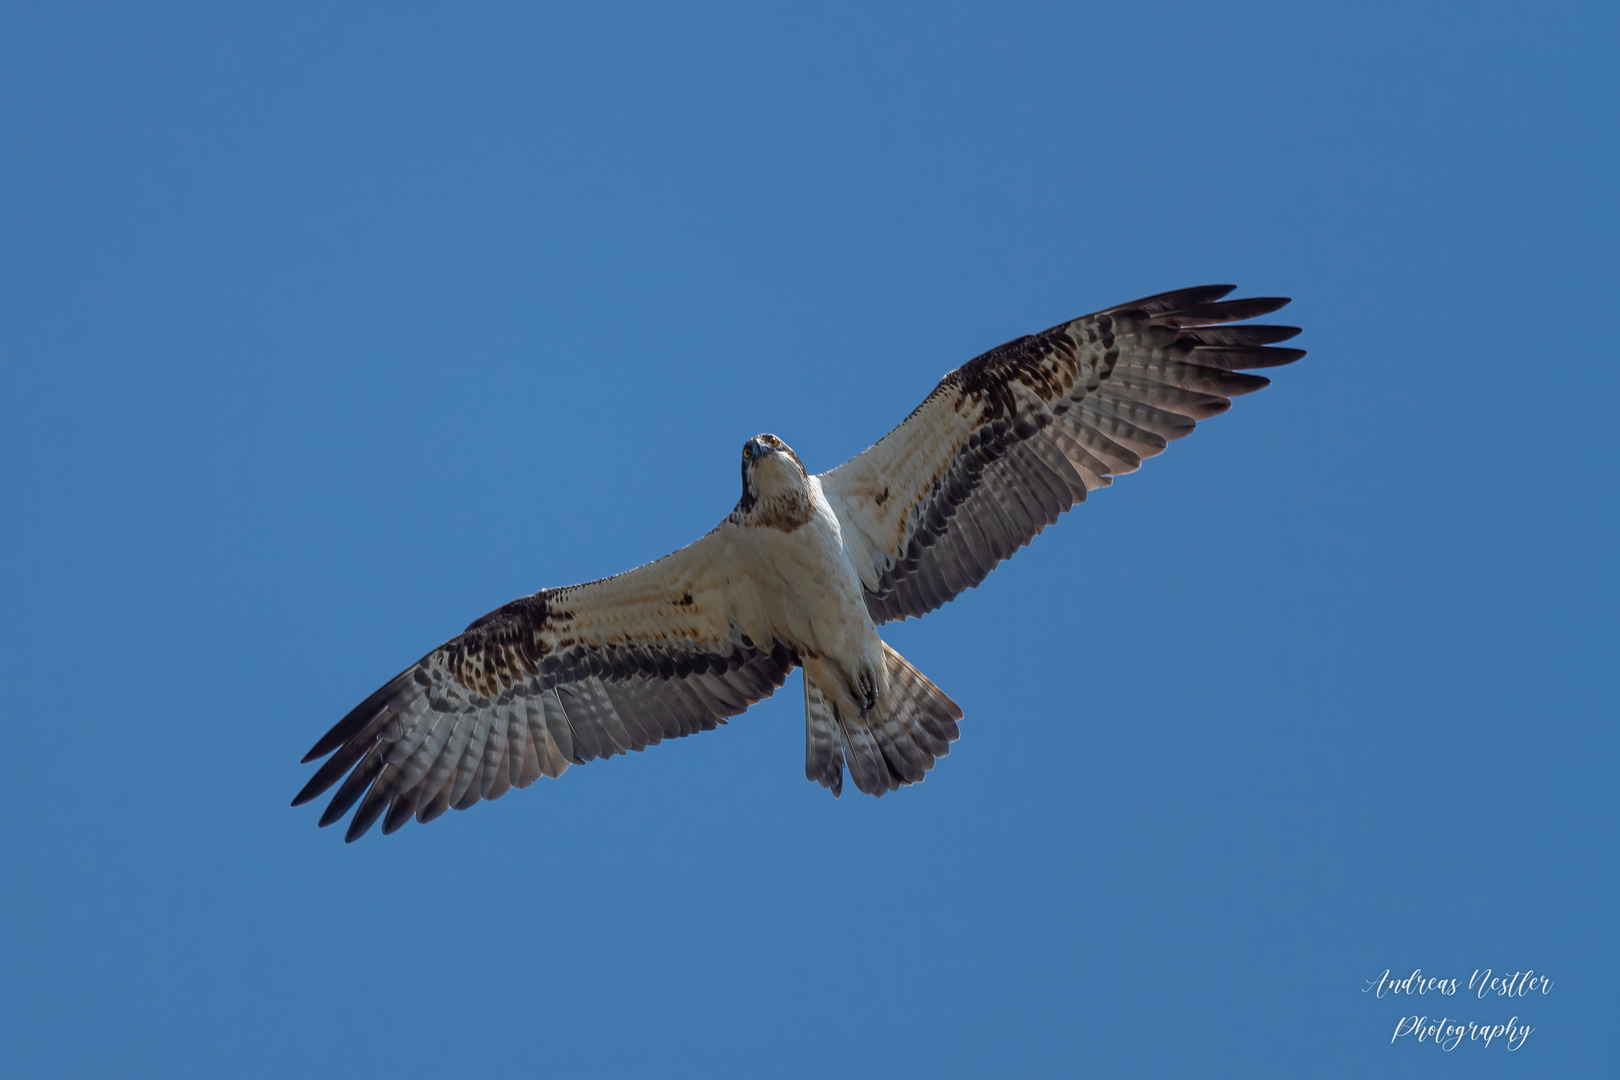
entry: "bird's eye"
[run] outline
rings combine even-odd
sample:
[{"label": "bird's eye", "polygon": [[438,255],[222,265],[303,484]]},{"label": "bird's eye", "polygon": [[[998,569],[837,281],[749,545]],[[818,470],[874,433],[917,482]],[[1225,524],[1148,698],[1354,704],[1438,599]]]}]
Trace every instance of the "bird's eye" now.
[{"label": "bird's eye", "polygon": [[750,459],[753,455],[752,446],[745,446],[743,454],[745,460]]}]

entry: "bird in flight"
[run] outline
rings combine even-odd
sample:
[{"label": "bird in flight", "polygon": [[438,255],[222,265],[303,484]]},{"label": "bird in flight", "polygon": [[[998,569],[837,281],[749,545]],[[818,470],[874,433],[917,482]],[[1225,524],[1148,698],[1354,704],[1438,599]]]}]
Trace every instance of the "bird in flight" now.
[{"label": "bird in flight", "polygon": [[876,796],[920,781],[958,736],[962,709],[879,637],[881,624],[930,612],[974,585],[1065,511],[1230,406],[1231,398],[1269,385],[1248,371],[1291,363],[1305,353],[1273,346],[1298,334],[1298,328],[1243,322],[1284,307],[1286,298],[1225,299],[1233,285],[1187,288],[1116,306],[1004,344],[951,371],[901,424],[860,455],[827,473],[810,476],[794,450],[772,433],[748,439],[741,454],[741,496],[734,510],[706,536],[666,557],[611,578],[534,592],[488,614],[393,678],[338,722],[302,760],[328,758],[292,802],[300,806],[342,781],[318,822],[329,826],[357,805],[345,839],[359,839],[381,818],[384,834],[561,774],[569,767],[713,728],[779,689],[795,667],[804,669],[807,777],[839,795],[846,767],[857,789]]}]

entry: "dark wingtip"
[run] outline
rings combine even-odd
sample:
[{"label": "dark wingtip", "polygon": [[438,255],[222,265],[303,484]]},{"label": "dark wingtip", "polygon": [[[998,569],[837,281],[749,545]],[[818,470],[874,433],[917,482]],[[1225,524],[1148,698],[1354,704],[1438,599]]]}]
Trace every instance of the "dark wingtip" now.
[{"label": "dark wingtip", "polygon": [[1184,331],[1184,335],[1207,346],[1216,347],[1252,347],[1269,345],[1288,340],[1302,332],[1300,327],[1247,323],[1190,328]]},{"label": "dark wingtip", "polygon": [[1217,301],[1238,288],[1233,284],[1215,284],[1180,289],[1141,298],[1118,306],[1113,310],[1133,310],[1142,311],[1150,315],[1159,315]]},{"label": "dark wingtip", "polygon": [[1256,366],[1275,367],[1293,363],[1307,355],[1307,350],[1292,348],[1276,348],[1268,347],[1257,351],[1258,355]]},{"label": "dark wingtip", "polygon": [[387,703],[417,670],[420,664],[414,664],[391,679],[341,719],[306,753],[301,762],[306,764],[335,750],[372,722],[387,707]]},{"label": "dark wingtip", "polygon": [[1290,297],[1252,297],[1235,300],[1225,300],[1192,305],[1163,314],[1160,318],[1182,328],[1192,328],[1240,321],[1272,313],[1292,302]]},{"label": "dark wingtip", "polygon": [[1259,347],[1200,346],[1192,352],[1190,362],[1231,372],[1237,372],[1281,366],[1292,363],[1306,355],[1305,350],[1291,348]]},{"label": "dark wingtip", "polygon": [[386,803],[381,800],[376,800],[363,806],[356,813],[345,833],[345,843],[351,843],[363,836],[369,831],[386,808]]}]

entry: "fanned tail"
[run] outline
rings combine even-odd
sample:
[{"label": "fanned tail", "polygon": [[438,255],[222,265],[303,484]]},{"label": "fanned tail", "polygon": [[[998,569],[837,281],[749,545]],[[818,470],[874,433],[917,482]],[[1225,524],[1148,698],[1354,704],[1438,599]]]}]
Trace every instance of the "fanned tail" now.
[{"label": "fanned tail", "polygon": [[872,711],[846,718],[806,673],[806,775],[839,796],[846,759],[856,788],[864,793],[880,796],[901,786],[921,782],[936,760],[949,752],[949,745],[959,737],[958,721],[964,717],[961,708],[885,642],[889,692]]}]

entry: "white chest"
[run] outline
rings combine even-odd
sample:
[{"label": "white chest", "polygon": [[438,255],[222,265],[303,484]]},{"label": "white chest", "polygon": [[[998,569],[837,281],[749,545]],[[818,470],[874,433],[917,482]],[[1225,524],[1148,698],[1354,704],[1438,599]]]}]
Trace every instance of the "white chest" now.
[{"label": "white chest", "polygon": [[814,513],[809,521],[790,531],[765,526],[741,530],[739,549],[760,606],[759,617],[768,622],[773,633],[815,653],[827,656],[854,656],[866,653],[878,636],[866,608],[859,579],[848,561],[838,521],[812,478]]}]

